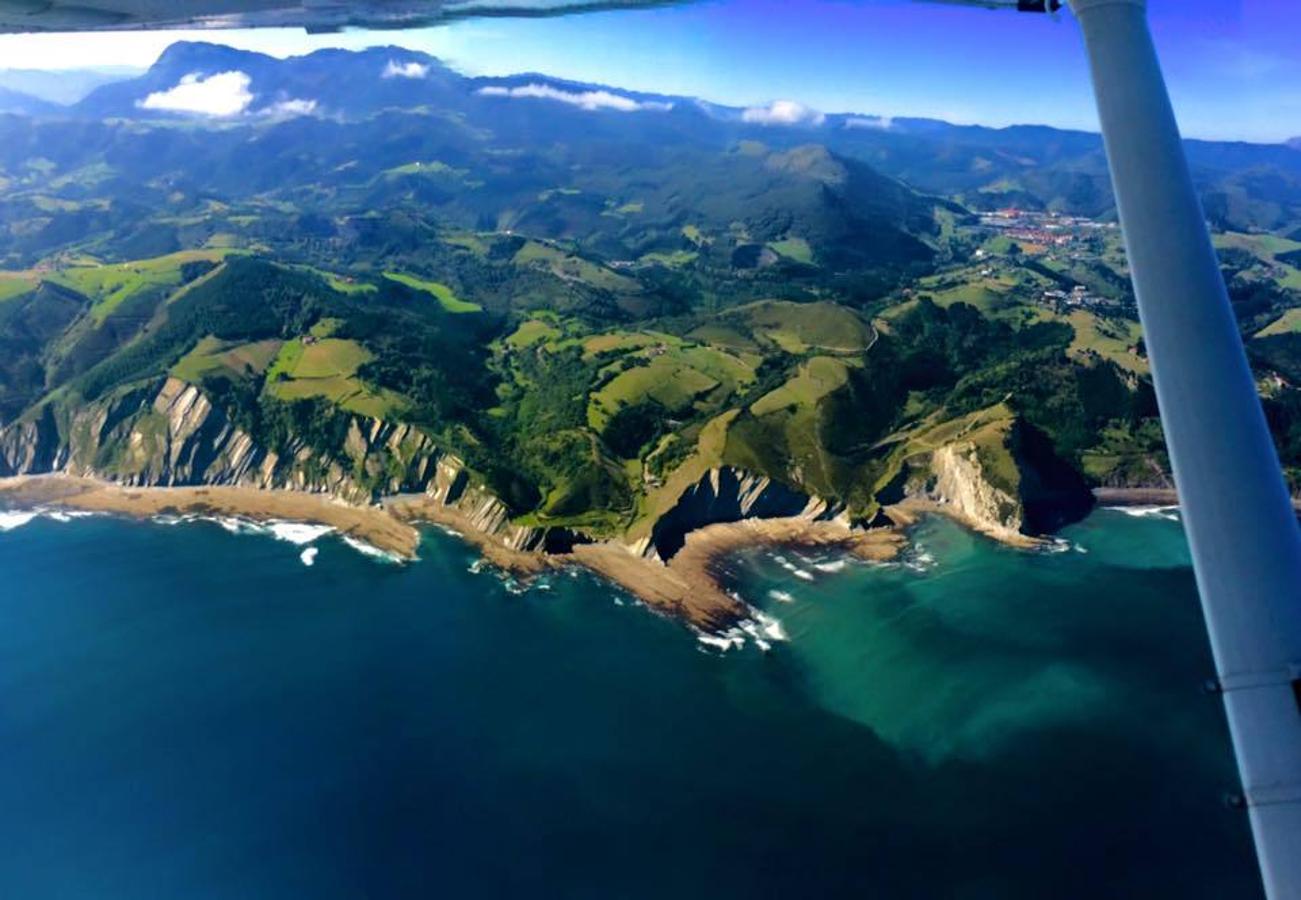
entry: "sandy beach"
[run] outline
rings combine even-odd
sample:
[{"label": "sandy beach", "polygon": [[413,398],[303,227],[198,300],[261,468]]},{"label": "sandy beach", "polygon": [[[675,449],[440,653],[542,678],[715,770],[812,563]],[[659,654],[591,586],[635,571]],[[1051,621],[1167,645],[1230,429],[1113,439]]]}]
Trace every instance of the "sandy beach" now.
[{"label": "sandy beach", "polygon": [[1006,545],[1021,549],[1034,549],[1043,545],[1044,541],[1038,538],[1003,528],[993,528],[987,523],[964,514],[951,504],[919,498],[910,498],[886,508],[885,513],[899,528],[911,528],[923,515],[938,515],[946,517],[969,529]]},{"label": "sandy beach", "polygon": [[748,614],[746,607],[722,588],[718,564],[731,553],[753,546],[835,547],[870,561],[888,561],[899,555],[906,541],[901,533],[887,529],[856,531],[834,522],[814,522],[800,518],[752,520],[706,526],[687,535],[685,546],[667,563],[635,555],[624,545],[612,542],[576,546],[572,559],[617,583],[654,608],[680,617],[705,631],[726,628]]},{"label": "sandy beach", "polygon": [[[1099,506],[1179,506],[1178,494],[1174,489],[1158,488],[1103,488],[1093,489],[1094,497]],[[1301,516],[1301,498],[1294,497],[1292,501],[1294,510]]]},{"label": "sandy beach", "polygon": [[430,523],[450,529],[481,551],[488,562],[523,579],[570,565],[580,565],[618,584],[651,607],[705,630],[723,629],[748,616],[748,608],[722,588],[720,562],[730,554],[752,546],[836,547],[865,559],[885,562],[900,554],[906,539],[895,529],[853,530],[838,522],[812,522],[803,518],[752,520],[708,526],[689,534],[684,547],[667,563],[634,554],[624,543],[604,542],[577,546],[572,553],[551,555],[513,549],[493,535],[477,530],[462,511],[420,496],[392,498],[382,506],[363,507],[347,505],[321,495],[225,486],[136,488],[62,475],[0,479],[0,504],[13,507],[49,507],[113,513],[142,519],[160,515],[220,515],[324,525],[404,559],[415,559],[420,539],[417,524]]},{"label": "sandy beach", "polygon": [[0,503],[18,507],[40,506],[112,513],[137,518],[148,518],[159,515],[223,515],[244,517],[260,521],[273,520],[327,525],[344,534],[405,559],[414,559],[420,538],[418,529],[378,508],[346,505],[321,495],[283,491],[264,491],[251,488],[221,486],[136,488],[63,475],[20,476],[0,480]]}]

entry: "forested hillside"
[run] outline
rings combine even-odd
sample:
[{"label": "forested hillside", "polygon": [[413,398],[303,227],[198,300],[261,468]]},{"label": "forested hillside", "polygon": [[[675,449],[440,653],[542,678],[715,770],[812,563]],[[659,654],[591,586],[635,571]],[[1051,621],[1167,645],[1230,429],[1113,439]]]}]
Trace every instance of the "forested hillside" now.
[{"label": "forested hillside", "polygon": [[[283,61],[204,44],[176,44],[145,76],[100,87],[72,108],[7,100],[0,122],[0,468],[5,474],[72,466],[119,480],[204,478],[158,417],[179,384],[196,387],[224,423],[307,489],[348,480],[350,495],[375,496],[418,483],[429,457],[357,439],[356,434],[397,424],[459,458],[520,526],[647,538],[718,470],[765,479],[779,497],[866,522],[905,496],[940,496],[955,472],[974,472],[989,491],[984,515],[1016,532],[1045,532],[1087,510],[1087,486],[1167,486],[1169,472],[1097,136],[1031,128],[996,131],[905,120],[865,127],[845,116],[775,128],[746,122],[735,109],[541,79],[467,79],[409,50],[334,51]],[[1283,146],[1192,144],[1190,152],[1278,445],[1295,485],[1301,472],[1301,151]],[[177,85],[238,74],[243,106],[214,116],[168,106]],[[176,457],[168,467],[141,460],[140,442]]]}]

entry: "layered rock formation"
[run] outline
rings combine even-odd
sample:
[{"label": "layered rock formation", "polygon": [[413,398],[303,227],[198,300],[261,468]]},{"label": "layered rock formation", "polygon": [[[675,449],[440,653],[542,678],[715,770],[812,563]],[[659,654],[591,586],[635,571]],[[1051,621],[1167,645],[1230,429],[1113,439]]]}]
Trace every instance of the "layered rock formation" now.
[{"label": "layered rock formation", "polygon": [[933,450],[929,458],[930,477],[919,493],[977,529],[997,539],[1017,544],[1028,536],[1044,535],[1085,516],[1093,504],[1092,494],[1079,474],[1055,454],[1049,438],[1017,417],[997,420]]},{"label": "layered rock formation", "polygon": [[709,525],[755,518],[805,518],[811,521],[834,516],[840,509],[820,498],[812,496],[768,478],[726,466],[713,468],[683,492],[674,506],[657,520],[647,538],[634,545],[634,550],[641,555],[667,560],[681,549],[689,533]]},{"label": "layered rock formation", "polygon": [[352,505],[366,505],[382,496],[403,493],[427,493],[434,501],[457,508],[473,527],[518,551],[542,548],[547,530],[513,525],[508,507],[490,492],[473,482],[460,459],[437,447],[429,436],[413,426],[350,415],[342,447],[329,453],[295,438],[277,452],[261,445],[232,422],[198,387],[171,377],[153,388],[119,393],[60,414],[53,405],[45,405],[37,415],[0,429],[0,476],[60,473],[142,487],[222,485],[323,494]]}]

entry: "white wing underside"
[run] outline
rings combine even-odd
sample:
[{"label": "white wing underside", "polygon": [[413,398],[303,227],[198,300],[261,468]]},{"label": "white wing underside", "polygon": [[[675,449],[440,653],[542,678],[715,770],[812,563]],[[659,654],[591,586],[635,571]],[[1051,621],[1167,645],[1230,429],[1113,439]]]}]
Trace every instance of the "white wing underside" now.
[{"label": "white wing underside", "polygon": [[[388,30],[421,27],[458,19],[477,17],[538,17],[599,10],[644,8],[694,2],[690,0],[360,0],[161,0],[0,0],[0,33],[180,29],[215,29],[265,27],[301,27],[317,33],[353,28]],[[924,2],[1039,12],[1057,9],[1060,0],[918,0]]]},{"label": "white wing underside", "polygon": [[0,0],[0,33],[62,32],[67,31],[248,28],[253,27],[301,27],[313,31],[333,31],[347,28],[394,29],[420,27],[461,18],[503,16],[544,16],[603,9],[663,6],[676,0],[370,0],[366,2],[339,0],[140,0]]}]

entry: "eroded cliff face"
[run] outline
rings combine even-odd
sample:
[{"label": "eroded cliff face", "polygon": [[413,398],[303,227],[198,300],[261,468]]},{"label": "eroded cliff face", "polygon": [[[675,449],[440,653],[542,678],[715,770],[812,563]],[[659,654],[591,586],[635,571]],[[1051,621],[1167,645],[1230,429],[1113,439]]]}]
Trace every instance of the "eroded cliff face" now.
[{"label": "eroded cliff face", "polygon": [[466,516],[473,527],[484,533],[494,535],[511,549],[522,551],[544,550],[548,536],[548,529],[519,526],[512,523],[509,508],[497,497],[482,486],[474,484],[461,461],[451,454],[441,454],[435,462],[433,472],[424,491],[432,498],[443,505],[457,508]]},{"label": "eroded cliff face", "polygon": [[1048,437],[1019,419],[1011,419],[986,427],[969,439],[960,439],[936,448],[929,458],[930,475],[919,493],[931,500],[950,509],[955,515],[990,536],[1015,543],[1029,536],[1043,535],[1086,516],[1093,504],[1092,494],[1082,477],[1056,454]]},{"label": "eroded cliff face", "polygon": [[968,441],[945,446],[933,451],[930,462],[933,480],[928,492],[930,499],[951,509],[957,517],[966,520],[991,536],[1004,540],[1015,540],[1022,536],[1024,525],[1024,511],[1020,496],[993,483],[988,477],[977,447]]},{"label": "eroded cliff face", "polygon": [[766,477],[725,466],[712,469],[684,491],[673,508],[660,517],[653,527],[649,536],[633,547],[641,555],[668,560],[682,548],[688,533],[708,525],[757,518],[801,517],[813,520],[833,517],[841,510],[822,499],[811,496]]},{"label": "eroded cliff face", "polygon": [[232,422],[198,387],[171,377],[158,386],[125,392],[77,407],[61,418],[53,405],[46,405],[37,416],[0,428],[0,476],[61,473],[144,487],[223,485],[324,494],[349,504],[365,505],[384,495],[421,492],[464,513],[475,527],[517,550],[538,549],[546,543],[546,530],[512,525],[508,508],[490,492],[473,482],[460,459],[438,448],[428,436],[412,426],[357,416],[349,417],[345,439],[336,453],[324,452],[294,438],[277,452],[261,445]]}]

